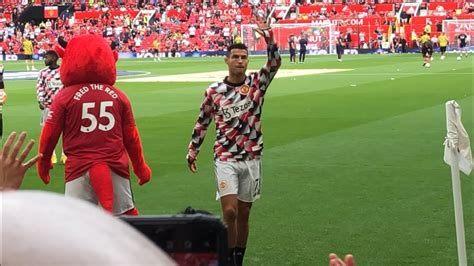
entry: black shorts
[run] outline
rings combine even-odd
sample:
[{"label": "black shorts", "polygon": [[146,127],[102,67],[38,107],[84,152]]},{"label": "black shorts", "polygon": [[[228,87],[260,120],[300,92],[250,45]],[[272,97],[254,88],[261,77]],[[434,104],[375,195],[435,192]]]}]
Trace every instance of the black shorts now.
[{"label": "black shorts", "polygon": [[160,53],[159,52],[159,50],[157,49],[153,49],[153,53],[156,54]]},{"label": "black shorts", "polygon": [[447,47],[445,46],[440,46],[440,50],[442,53],[446,52]]},{"label": "black shorts", "polygon": [[289,51],[291,56],[294,56],[296,52],[295,49],[290,49]]},{"label": "black shorts", "polygon": [[431,57],[433,51],[432,48],[428,48],[424,47],[422,49],[422,56],[425,57]]},{"label": "black shorts", "polygon": [[32,60],[33,59],[31,54],[29,55],[25,54],[25,60]]},{"label": "black shorts", "polygon": [[466,47],[466,43],[460,43],[459,47],[461,48],[465,48]]},{"label": "black shorts", "polygon": [[336,45],[336,50],[337,54],[343,54],[344,53],[344,49],[343,46],[339,45]]}]

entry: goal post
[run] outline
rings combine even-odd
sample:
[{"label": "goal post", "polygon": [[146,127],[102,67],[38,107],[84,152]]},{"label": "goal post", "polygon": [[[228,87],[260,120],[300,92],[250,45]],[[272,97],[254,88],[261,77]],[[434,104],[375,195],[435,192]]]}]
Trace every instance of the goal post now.
[{"label": "goal post", "polygon": [[445,32],[448,38],[449,43],[448,46],[449,50],[453,51],[457,51],[459,48],[457,37],[462,33],[464,33],[468,36],[467,41],[466,47],[468,51],[474,51],[474,19],[457,19],[453,20],[443,20],[443,32]]},{"label": "goal post", "polygon": [[[337,34],[336,30],[336,26],[329,23],[320,24],[306,23],[299,23],[297,24],[272,24],[273,31],[275,40],[278,44],[281,52],[286,53],[289,51],[288,37],[292,34],[295,36],[295,43],[298,50],[299,48],[299,40],[303,32],[308,40],[307,49],[307,54],[334,54],[336,51],[335,47]],[[256,25],[248,24],[243,24],[241,27],[241,38],[243,43],[248,47],[249,51],[255,54],[266,52],[266,45],[264,39],[255,32]]]}]

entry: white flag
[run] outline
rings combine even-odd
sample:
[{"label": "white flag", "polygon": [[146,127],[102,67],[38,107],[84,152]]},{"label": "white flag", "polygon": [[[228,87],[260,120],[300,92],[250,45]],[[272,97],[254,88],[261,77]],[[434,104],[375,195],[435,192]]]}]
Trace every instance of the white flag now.
[{"label": "white flag", "polygon": [[[470,142],[469,137],[462,123],[461,118],[461,107],[456,101],[452,100],[446,103],[447,134],[446,139],[444,143],[445,148],[444,151],[444,160],[448,165],[452,166],[452,153],[457,155],[457,160],[459,163],[459,169],[467,175],[469,175],[473,168],[472,154],[470,146]],[[449,150],[454,149],[454,153]]]}]

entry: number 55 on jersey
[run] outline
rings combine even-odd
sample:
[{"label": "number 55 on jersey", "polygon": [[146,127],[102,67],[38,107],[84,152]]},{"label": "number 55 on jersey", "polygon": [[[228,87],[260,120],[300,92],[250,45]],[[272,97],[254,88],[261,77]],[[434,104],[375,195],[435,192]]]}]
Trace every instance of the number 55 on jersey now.
[{"label": "number 55 on jersey", "polygon": [[[83,175],[91,166],[100,162],[105,162],[112,171],[123,177],[129,178],[127,137],[136,128],[131,105],[126,95],[118,89],[112,86],[103,84],[84,84],[70,86],[58,93],[55,97],[50,114],[45,123],[55,130],[53,137],[58,132],[63,134],[64,151],[68,157],[66,167],[66,182],[73,180]],[[136,139],[129,141],[142,150],[139,138],[137,133]],[[137,168],[144,167],[144,158],[137,158]],[[48,153],[43,155],[47,157]]]}]

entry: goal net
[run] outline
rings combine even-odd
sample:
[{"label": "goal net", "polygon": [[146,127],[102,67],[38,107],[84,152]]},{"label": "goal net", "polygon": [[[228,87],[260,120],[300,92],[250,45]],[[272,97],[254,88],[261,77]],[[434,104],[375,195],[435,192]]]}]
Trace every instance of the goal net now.
[{"label": "goal net", "polygon": [[448,46],[449,50],[453,50],[455,51],[459,49],[458,41],[457,38],[461,33],[465,33],[468,37],[466,46],[468,51],[474,51],[474,19],[461,19],[457,20],[443,20],[443,30],[446,34],[448,38],[449,42]]},{"label": "goal net", "polygon": [[[290,35],[294,35],[294,38],[297,49],[299,49],[299,42],[302,33],[305,35],[308,41],[307,48],[307,54],[330,54],[335,53],[336,37],[338,33],[335,30],[336,26],[328,23],[323,25],[304,23],[299,24],[272,24],[273,31],[275,40],[278,44],[281,52],[285,53],[289,51],[289,44],[288,42]],[[250,24],[241,25],[241,35],[242,41],[248,48],[250,52],[258,53],[259,52],[266,52],[266,45],[263,37],[254,31],[257,26]]]}]

